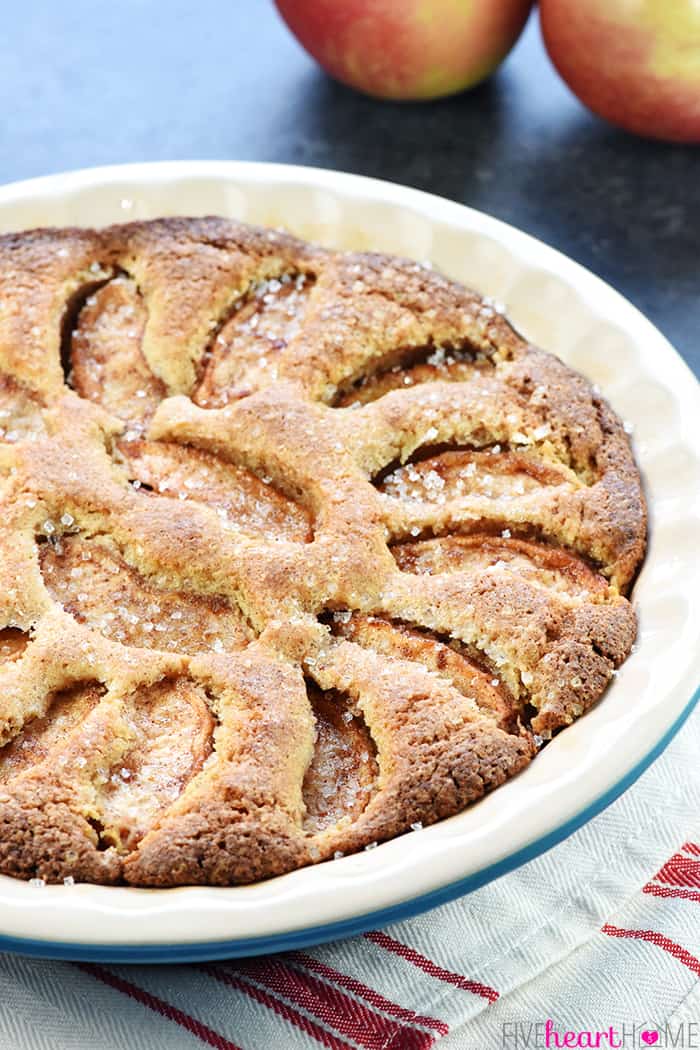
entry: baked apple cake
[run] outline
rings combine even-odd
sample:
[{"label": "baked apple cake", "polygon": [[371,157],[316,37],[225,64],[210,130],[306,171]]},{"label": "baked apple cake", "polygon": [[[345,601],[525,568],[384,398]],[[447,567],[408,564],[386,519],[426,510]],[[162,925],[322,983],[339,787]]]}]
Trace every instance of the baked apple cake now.
[{"label": "baked apple cake", "polygon": [[644,552],[646,523],[640,479],[623,425],[587,380],[518,335],[495,305],[420,264],[381,255],[333,252],[276,231],[211,219],[168,219],[96,229],[37,230],[0,238],[0,617],[0,872],[21,878],[160,886],[248,883],[361,849],[450,816],[524,769],[545,741],[596,702],[634,642],[636,617],[626,595]]}]

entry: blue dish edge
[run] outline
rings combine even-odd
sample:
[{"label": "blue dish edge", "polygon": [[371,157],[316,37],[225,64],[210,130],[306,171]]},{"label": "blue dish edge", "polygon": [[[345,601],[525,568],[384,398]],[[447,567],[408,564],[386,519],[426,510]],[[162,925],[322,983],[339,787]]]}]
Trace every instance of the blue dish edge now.
[{"label": "blue dish edge", "polygon": [[0,951],[38,958],[79,962],[124,963],[175,963],[198,962],[279,952],[313,946],[334,940],[355,936],[373,929],[410,918],[469,893],[534,859],[562,841],[604,810],[631,786],[663,752],[686,721],[700,699],[699,685],[677,719],[656,744],[620,781],[577,814],[552,831],[500,861],[449,885],[400,903],[344,920],[280,934],[227,941],[164,945],[84,945],[0,936]]}]

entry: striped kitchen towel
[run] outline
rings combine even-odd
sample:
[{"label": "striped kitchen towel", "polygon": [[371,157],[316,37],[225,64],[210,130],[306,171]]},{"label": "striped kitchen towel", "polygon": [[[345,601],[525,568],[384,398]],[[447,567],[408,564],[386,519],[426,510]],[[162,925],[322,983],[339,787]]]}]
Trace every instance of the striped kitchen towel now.
[{"label": "striped kitchen towel", "polygon": [[414,919],[346,941],[280,955],[199,965],[137,966],[56,963],[0,956],[0,1049],[9,1050],[267,1050],[326,1047],[332,1050],[426,1050],[440,1042],[440,1050],[523,1050],[567,1046],[630,1047],[700,1047],[700,710],[687,723],[665,753],[621,799],[559,846],[520,869],[463,898]]}]

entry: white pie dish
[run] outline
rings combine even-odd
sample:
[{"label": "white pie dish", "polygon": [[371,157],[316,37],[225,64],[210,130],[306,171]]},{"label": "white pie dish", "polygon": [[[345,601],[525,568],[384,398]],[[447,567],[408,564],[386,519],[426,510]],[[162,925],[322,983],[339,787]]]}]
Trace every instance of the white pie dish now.
[{"label": "white pie dish", "polygon": [[383,250],[424,260],[503,304],[511,320],[524,335],[586,374],[634,429],[636,455],[642,469],[650,508],[651,535],[648,556],[632,595],[641,621],[637,647],[597,706],[550,743],[524,773],[460,815],[360,854],[305,869],[250,887],[155,890],[87,885],[38,887],[0,876],[0,949],[76,959],[183,961],[268,951],[339,937],[409,915],[480,885],[541,852],[595,814],[629,785],[664,747],[698,698],[700,677],[700,386],[667,341],[634,307],[596,277],[547,246],[481,213],[407,188],[329,171],[272,165],[225,162],[185,162],[93,169],[0,187],[0,231],[48,225],[97,225],[156,216],[218,214],[269,225],[283,225],[301,236],[333,246]]}]

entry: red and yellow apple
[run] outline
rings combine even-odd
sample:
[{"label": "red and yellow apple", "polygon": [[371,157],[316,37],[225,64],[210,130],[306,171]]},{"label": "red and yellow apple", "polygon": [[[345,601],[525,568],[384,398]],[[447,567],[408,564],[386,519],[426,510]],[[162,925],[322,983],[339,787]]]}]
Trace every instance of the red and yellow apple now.
[{"label": "red and yellow apple", "polygon": [[533,0],[276,0],[277,7],[288,26],[303,46],[331,76],[370,95],[387,99],[414,100],[437,98],[464,90],[484,79],[500,64],[515,43],[527,19]]},{"label": "red and yellow apple", "polygon": [[558,71],[581,101],[597,114],[627,130],[645,136],[680,142],[700,142],[700,0],[540,0],[540,15],[545,45]]}]

